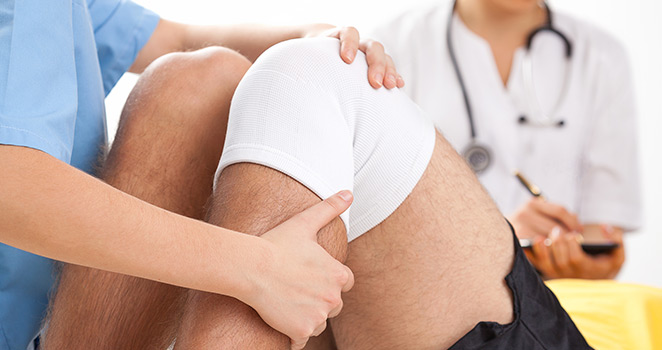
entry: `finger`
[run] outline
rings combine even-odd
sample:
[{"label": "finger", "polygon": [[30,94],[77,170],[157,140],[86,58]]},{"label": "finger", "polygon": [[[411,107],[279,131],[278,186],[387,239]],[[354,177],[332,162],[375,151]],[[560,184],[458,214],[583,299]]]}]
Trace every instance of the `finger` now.
[{"label": "finger", "polygon": [[619,245],[617,248],[612,251],[609,255],[611,263],[617,272],[623,264],[625,259],[625,251],[622,230],[610,226],[605,228],[605,233],[609,235],[610,240]]},{"label": "finger", "polygon": [[559,225],[558,223],[549,217],[540,213],[536,209],[532,210],[529,210],[522,213],[519,220],[522,225],[518,232],[525,236],[529,237],[534,236],[540,236],[547,237],[554,227]]},{"label": "finger", "polygon": [[568,251],[567,242],[565,238],[567,234],[560,234],[560,227],[550,234],[550,238],[552,241],[550,248],[554,266],[557,271],[564,277],[568,277],[573,275],[573,270],[570,265]]},{"label": "finger", "polygon": [[342,300],[341,300],[340,304],[331,310],[328,315],[328,318],[332,318],[338,316],[342,309],[344,304]]},{"label": "finger", "polygon": [[592,274],[598,278],[607,279],[612,279],[616,277],[622,266],[624,260],[620,260],[618,256],[613,254],[607,255],[599,255],[591,259],[594,263],[594,268],[595,272]]},{"label": "finger", "polygon": [[325,321],[315,329],[312,336],[318,336],[325,330],[327,326],[327,322]]},{"label": "finger", "polygon": [[301,226],[302,225],[308,229],[310,236],[315,239],[318,231],[349,208],[353,200],[353,196],[351,192],[346,190],[337,193],[317,204],[296,215],[285,223]]},{"label": "finger", "polygon": [[338,32],[338,37],[340,40],[341,57],[347,64],[352,63],[354,59],[359,48],[359,44],[360,38],[359,33],[357,29],[353,27],[344,27]]},{"label": "finger", "polygon": [[568,260],[570,265],[574,271],[580,271],[586,268],[589,261],[587,260],[588,256],[582,249],[578,239],[579,235],[577,234],[568,234],[564,236],[567,246]]},{"label": "finger", "polygon": [[586,278],[609,279],[614,278],[617,274],[619,269],[615,267],[612,261],[612,257],[609,255],[600,255],[595,257],[590,258],[592,263],[591,266],[591,270],[587,271]]},{"label": "finger", "polygon": [[556,278],[558,275],[555,269],[552,261],[551,254],[549,248],[545,242],[547,240],[540,237],[538,237],[533,245],[533,251],[536,257],[537,265],[534,265],[543,275],[549,278]]},{"label": "finger", "polygon": [[385,55],[386,63],[385,76],[383,84],[387,89],[391,89],[397,87],[397,77],[398,75],[396,70],[395,65],[392,59],[389,55]]},{"label": "finger", "polygon": [[548,237],[550,233],[559,225],[556,221],[545,215],[541,215],[537,212],[532,212],[529,221],[531,226],[529,228],[532,233],[538,236]]},{"label": "finger", "polygon": [[523,251],[525,254],[527,258],[531,263],[533,266],[537,266],[538,264],[538,262],[534,253],[532,249],[523,249]]},{"label": "finger", "polygon": [[601,232],[604,238],[609,239],[611,240],[614,232],[614,228],[612,225],[602,224],[600,227]]},{"label": "finger", "polygon": [[569,212],[563,206],[545,201],[545,200],[539,198],[531,202],[533,207],[533,208],[539,212],[551,218],[564,226],[564,228],[570,231],[583,232],[583,227],[579,221],[578,217],[576,215]]},{"label": "finger", "polygon": [[617,243],[622,246],[623,244],[623,230],[620,228],[615,227],[611,225],[603,224],[600,227],[603,237],[615,243]]},{"label": "finger", "polygon": [[309,338],[300,338],[296,339],[291,339],[291,350],[301,350],[305,348],[305,344],[306,345]]},{"label": "finger", "polygon": [[383,46],[378,42],[371,40],[366,40],[361,42],[360,47],[361,51],[365,52],[368,66],[368,79],[372,88],[380,88],[384,82],[384,76],[386,68],[386,57]]},{"label": "finger", "polygon": [[398,74],[398,76],[396,78],[397,87],[399,88],[403,88],[405,86],[405,82],[402,76]]},{"label": "finger", "polygon": [[349,267],[345,266],[346,270],[347,268],[348,277],[347,281],[343,287],[342,290],[342,292],[348,292],[354,285],[355,281],[353,273]]}]

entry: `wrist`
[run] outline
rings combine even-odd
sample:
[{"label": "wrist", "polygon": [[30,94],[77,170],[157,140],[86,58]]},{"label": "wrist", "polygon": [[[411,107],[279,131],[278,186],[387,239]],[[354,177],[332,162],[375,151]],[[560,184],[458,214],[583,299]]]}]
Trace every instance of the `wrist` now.
[{"label": "wrist", "polygon": [[256,300],[261,297],[265,289],[264,283],[266,278],[270,273],[269,268],[273,266],[274,254],[271,242],[256,236],[245,235],[247,247],[244,253],[240,254],[239,261],[241,262],[234,271],[236,275],[232,277],[235,282],[229,295],[251,306],[254,306]]},{"label": "wrist", "polygon": [[313,24],[309,24],[301,26],[299,36],[302,38],[313,37],[318,36],[322,33],[326,31],[335,27],[335,26],[329,24],[321,23],[315,23]]}]

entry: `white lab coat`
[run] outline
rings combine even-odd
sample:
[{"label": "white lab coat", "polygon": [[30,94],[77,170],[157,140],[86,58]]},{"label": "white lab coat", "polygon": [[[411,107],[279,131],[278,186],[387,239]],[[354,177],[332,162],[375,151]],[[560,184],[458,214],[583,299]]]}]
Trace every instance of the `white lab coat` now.
[{"label": "white lab coat", "polygon": [[[507,87],[503,85],[488,43],[465,26],[456,14],[453,19],[453,45],[473,110],[478,142],[487,145],[493,153],[492,166],[478,176],[505,215],[509,215],[529,199],[530,195],[511,173],[517,168],[532,182],[539,186],[548,200],[564,205],[569,210],[577,213],[583,223],[606,223],[634,230],[641,225],[641,208],[635,110],[629,65],[623,47],[606,33],[588,24],[553,10],[554,26],[565,34],[573,44],[573,55],[569,64],[564,60],[562,39],[555,35],[547,33],[536,35],[532,51],[534,83],[543,110],[551,112],[562,89],[565,69],[571,69],[567,96],[554,118],[566,122],[563,128],[520,125],[517,121],[522,114],[535,118],[526,102],[521,66],[525,48],[516,51]],[[433,120],[438,129],[460,153],[471,142],[470,131],[462,94],[446,46],[446,28],[452,4],[446,0],[437,5],[407,12],[375,29],[372,36],[384,44],[406,82],[405,91]]]}]

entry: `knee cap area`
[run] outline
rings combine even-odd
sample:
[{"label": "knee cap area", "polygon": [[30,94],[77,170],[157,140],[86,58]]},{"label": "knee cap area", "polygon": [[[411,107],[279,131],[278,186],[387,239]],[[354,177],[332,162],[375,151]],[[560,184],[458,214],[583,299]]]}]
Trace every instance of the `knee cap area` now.
[{"label": "knee cap area", "polygon": [[209,47],[189,52],[179,52],[167,54],[154,61],[147,69],[145,73],[152,75],[156,75],[159,79],[166,79],[172,84],[182,84],[190,83],[198,87],[217,86],[221,86],[225,84],[231,84],[235,86],[249,68],[251,63],[247,58],[235,51],[226,48],[218,47]]},{"label": "knee cap area", "polygon": [[[320,82],[335,77],[348,71],[348,65],[340,58],[340,41],[334,38],[305,38],[303,39],[295,39],[283,42],[273,46],[264,53],[260,57],[255,63],[252,69],[257,70],[264,69],[282,72],[292,77],[306,80],[310,80]],[[357,55],[356,64],[352,64],[354,69],[360,69],[361,65],[365,65],[365,59],[361,59]],[[359,56],[363,54],[359,52]]]}]

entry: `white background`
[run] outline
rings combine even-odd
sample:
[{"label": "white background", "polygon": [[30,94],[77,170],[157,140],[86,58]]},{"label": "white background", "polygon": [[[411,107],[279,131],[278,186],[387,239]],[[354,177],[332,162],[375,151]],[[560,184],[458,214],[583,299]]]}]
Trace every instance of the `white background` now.
[{"label": "white background", "polygon": [[[641,283],[662,287],[662,205],[660,201],[662,194],[662,167],[660,163],[662,148],[662,34],[662,2],[655,0],[550,0],[551,9],[567,12],[596,24],[610,32],[624,43],[629,53],[633,69],[640,120],[639,124],[645,212],[645,223],[643,229],[626,237],[627,259],[619,278],[623,281]],[[165,18],[184,22],[202,24],[260,22],[280,24],[323,22],[341,25],[354,25],[365,32],[372,26],[404,9],[414,6],[429,3],[431,0],[411,0],[405,1],[383,0],[339,0],[324,2],[312,0],[243,0],[239,1],[199,0],[139,0],[138,2],[155,11]],[[107,99],[110,133],[114,134],[122,105],[135,80],[135,76],[126,75]]]}]

